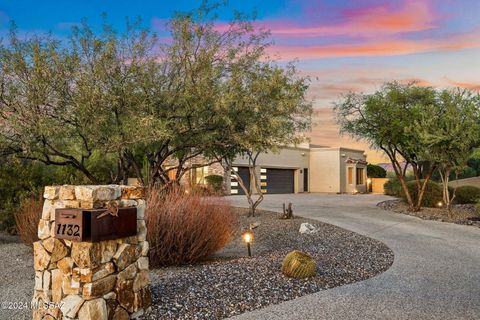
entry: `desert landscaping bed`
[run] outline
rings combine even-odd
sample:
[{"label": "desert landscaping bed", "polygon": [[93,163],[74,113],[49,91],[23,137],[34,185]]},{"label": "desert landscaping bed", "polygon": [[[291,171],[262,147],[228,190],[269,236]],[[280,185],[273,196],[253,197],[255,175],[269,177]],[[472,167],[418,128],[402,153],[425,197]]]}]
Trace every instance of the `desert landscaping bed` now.
[{"label": "desert landscaping bed", "polygon": [[480,214],[474,205],[468,204],[458,205],[460,204],[453,205],[450,212],[445,208],[423,208],[417,212],[410,212],[406,203],[398,199],[396,200],[389,200],[380,202],[377,206],[385,210],[398,213],[414,216],[427,220],[434,220],[443,222],[447,222],[465,225],[471,225],[480,227]]},{"label": "desert landscaping bed", "polygon": [[[292,220],[281,220],[278,213],[260,211],[257,217],[246,219],[244,209],[236,209],[240,221],[238,231],[233,241],[210,260],[200,264],[177,267],[151,269],[151,288],[153,296],[153,309],[146,319],[221,319],[319,291],[369,278],[388,269],[393,262],[393,253],[388,247],[380,242],[334,226],[311,220],[297,217]],[[5,301],[29,302],[33,293],[34,281],[32,250],[19,242],[17,237],[0,234],[0,298]],[[317,275],[304,280],[296,280],[285,277],[280,270],[282,260],[286,253],[296,249],[309,253],[317,261]],[[261,225],[254,230],[255,238],[252,247],[253,258],[247,257],[247,249],[240,236],[242,228],[257,221]],[[0,310],[1,318],[22,319],[30,319],[31,311],[27,309],[20,310]],[[299,227],[302,222],[309,222],[319,230],[313,234],[299,234]]]},{"label": "desert landscaping bed", "polygon": [[[240,226],[246,226],[250,223],[259,222],[260,226],[254,230],[255,240],[252,247],[254,257],[248,258],[245,244],[240,239],[240,227],[236,239],[209,261],[199,265],[155,269],[151,271],[152,279],[153,309],[147,319],[221,319],[319,291],[369,278],[388,269],[393,262],[393,253],[387,246],[377,241],[331,225],[298,217],[293,220],[279,220],[280,214],[262,211],[254,218],[245,219],[245,209],[237,209],[240,219]],[[303,250],[314,257],[317,263],[317,275],[304,280],[296,280],[285,277],[280,270],[283,258],[290,250]],[[302,222],[309,222],[319,229],[315,234],[299,234],[299,228]]]}]

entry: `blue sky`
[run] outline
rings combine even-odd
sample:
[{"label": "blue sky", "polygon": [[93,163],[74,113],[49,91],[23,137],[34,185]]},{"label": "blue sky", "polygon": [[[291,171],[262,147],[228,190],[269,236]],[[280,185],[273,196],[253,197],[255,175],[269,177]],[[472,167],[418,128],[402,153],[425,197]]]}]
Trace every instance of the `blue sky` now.
[{"label": "blue sky", "polygon": [[[480,90],[480,18],[480,0],[346,0],[342,1],[322,0],[269,0],[259,1],[232,1],[219,12],[220,21],[228,21],[235,9],[247,13],[256,13],[256,26],[270,29],[275,45],[269,50],[284,62],[297,58],[299,68],[302,73],[311,77],[311,86],[308,96],[313,99],[317,112],[315,119],[316,125],[311,135],[312,142],[327,145],[366,148],[364,144],[339,136],[330,106],[341,94],[350,90],[361,92],[370,92],[378,88],[382,82],[392,80],[406,81],[417,80],[419,84],[440,87],[458,86]],[[43,1],[1,0],[0,5],[0,35],[7,33],[10,19],[15,21],[21,33],[31,34],[51,32],[61,39],[69,34],[71,26],[86,18],[95,26],[100,26],[102,12],[106,13],[109,21],[118,29],[123,29],[125,17],[134,18],[141,17],[145,26],[157,31],[158,22],[169,18],[177,11],[190,10],[198,6],[199,1],[116,1],[110,0],[98,1]],[[369,150],[370,160],[379,160],[378,156]]]}]

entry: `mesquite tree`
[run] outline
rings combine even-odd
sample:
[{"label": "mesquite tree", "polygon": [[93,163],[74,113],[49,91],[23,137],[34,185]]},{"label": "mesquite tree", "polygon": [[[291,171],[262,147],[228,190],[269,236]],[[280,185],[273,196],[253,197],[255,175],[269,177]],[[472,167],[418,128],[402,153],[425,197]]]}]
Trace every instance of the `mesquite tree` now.
[{"label": "mesquite tree", "polygon": [[434,106],[430,106],[431,110],[422,115],[416,124],[416,127],[419,133],[419,138],[427,147],[428,153],[422,153],[421,156],[433,162],[438,163],[438,170],[442,182],[443,196],[443,202],[450,211],[451,204],[455,197],[455,187],[452,194],[449,191],[449,180],[452,172],[459,173],[466,165],[475,148],[480,144],[480,97],[467,90],[458,88],[451,90],[444,90],[438,93],[438,103]]},{"label": "mesquite tree", "polygon": [[[235,67],[232,71],[232,77],[226,85],[226,89],[223,99],[226,113],[224,132],[222,138],[214,151],[216,158],[222,160],[226,170],[231,170],[245,193],[250,207],[249,216],[254,216],[256,209],[263,199],[257,167],[257,159],[260,154],[266,152],[276,152],[283,146],[295,145],[305,140],[303,133],[310,128],[311,121],[312,107],[305,97],[308,86],[306,78],[297,76],[295,68],[289,64],[285,69],[268,62],[258,62],[247,68],[241,65]],[[239,155],[247,157],[249,164],[250,180],[253,187],[247,188],[239,173],[232,169],[233,159]]]},{"label": "mesquite tree", "polygon": [[[431,176],[437,165],[436,161],[431,163],[429,159],[421,156],[430,152],[429,145],[419,138],[418,125],[419,119],[432,117],[431,111],[437,109],[437,92],[431,87],[419,87],[412,83],[404,84],[393,82],[384,84],[380,90],[372,94],[360,94],[350,93],[334,106],[341,132],[348,134],[355,138],[368,141],[372,148],[383,150],[392,163],[395,173],[399,180],[411,211],[417,211],[421,208],[424,193]],[[407,186],[405,177],[408,164],[412,167],[415,178],[418,197],[414,202]]]}]

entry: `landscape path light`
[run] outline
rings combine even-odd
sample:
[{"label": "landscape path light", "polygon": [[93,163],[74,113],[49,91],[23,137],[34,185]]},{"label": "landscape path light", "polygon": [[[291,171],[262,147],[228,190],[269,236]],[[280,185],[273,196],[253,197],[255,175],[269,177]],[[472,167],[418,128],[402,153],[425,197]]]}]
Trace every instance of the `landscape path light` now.
[{"label": "landscape path light", "polygon": [[248,256],[251,257],[251,243],[253,240],[254,235],[253,234],[252,230],[248,229],[242,234],[242,238],[245,243],[246,241],[248,252]]}]

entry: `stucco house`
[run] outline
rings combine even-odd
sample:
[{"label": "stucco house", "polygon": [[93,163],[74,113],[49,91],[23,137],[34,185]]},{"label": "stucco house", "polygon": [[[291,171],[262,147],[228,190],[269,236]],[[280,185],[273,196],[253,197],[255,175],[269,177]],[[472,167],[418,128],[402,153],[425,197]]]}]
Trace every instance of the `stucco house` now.
[{"label": "stucco house", "polygon": [[[339,147],[329,147],[307,144],[303,144],[296,147],[284,147],[277,153],[262,153],[257,160],[257,176],[260,177],[261,192],[268,194],[312,192],[347,193],[366,192],[366,168],[367,164],[365,151]],[[224,171],[221,164],[217,163],[209,166],[193,169],[185,178],[192,184],[206,184],[205,177],[212,174],[224,176],[225,193],[230,194],[245,194],[240,186],[234,175]],[[248,158],[240,156],[233,161],[233,170],[237,171],[247,186],[253,189],[253,184],[250,183],[249,165]]]}]

